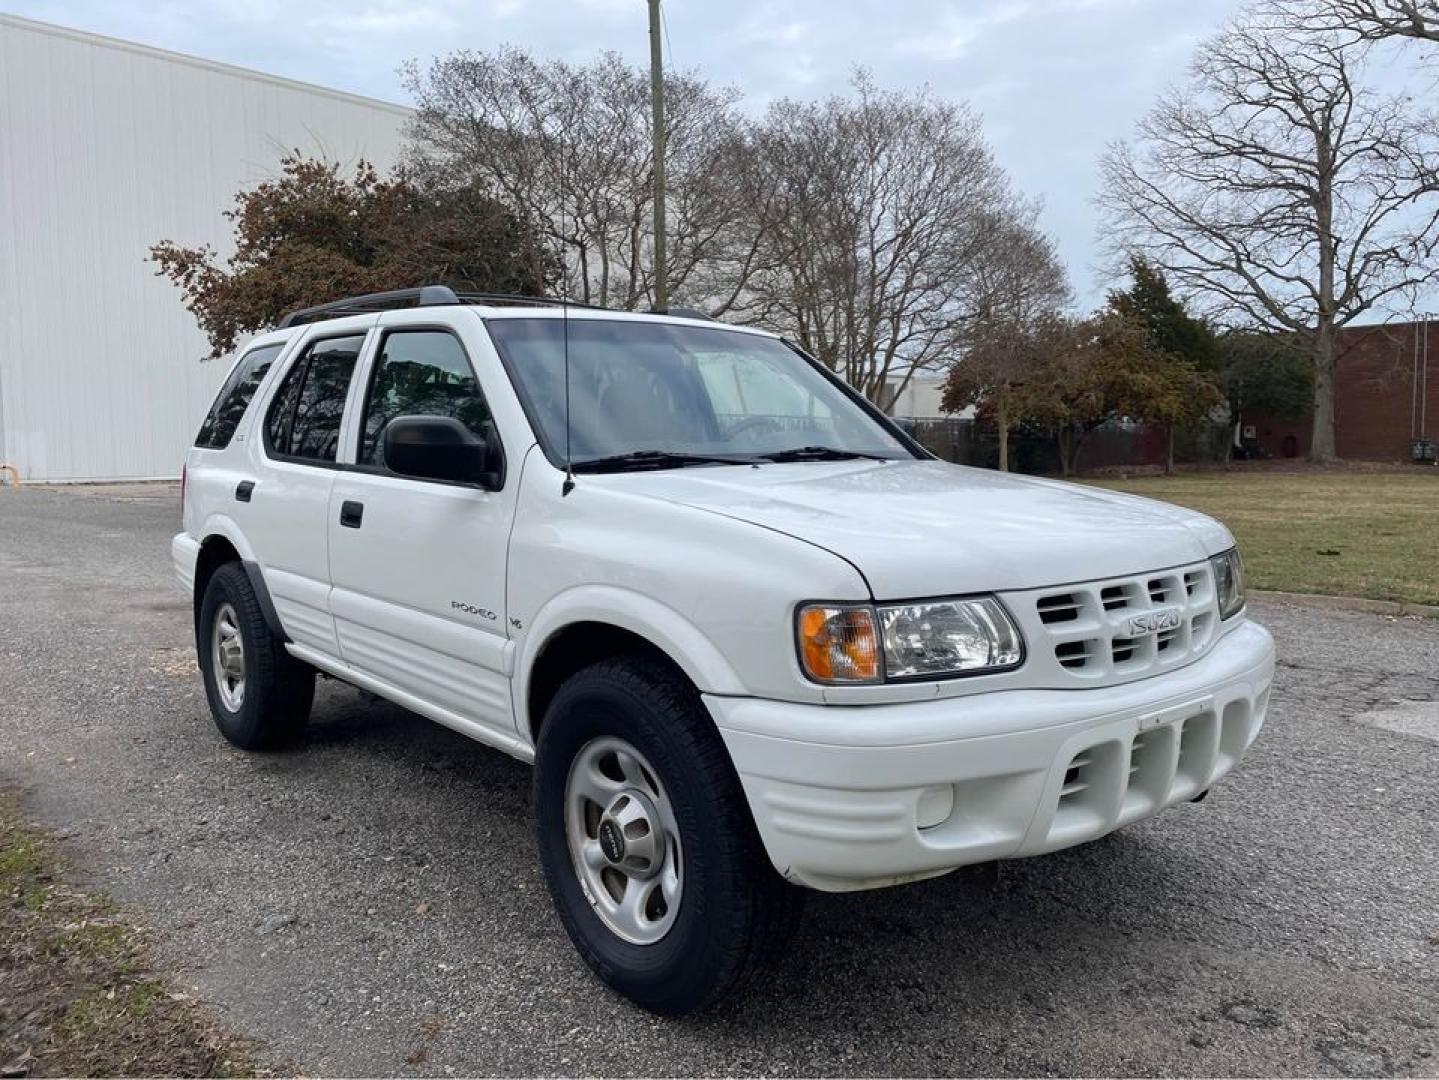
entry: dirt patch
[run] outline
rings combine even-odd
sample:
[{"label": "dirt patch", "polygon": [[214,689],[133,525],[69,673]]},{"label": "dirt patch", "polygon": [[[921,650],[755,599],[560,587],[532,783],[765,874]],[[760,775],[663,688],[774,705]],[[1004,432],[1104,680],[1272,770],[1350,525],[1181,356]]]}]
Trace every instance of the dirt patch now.
[{"label": "dirt patch", "polygon": [[262,1076],[254,1043],[225,1031],[203,1006],[157,970],[143,933],[107,900],[65,881],[63,864],[49,838],[23,821],[12,798],[0,792],[0,996],[0,1077],[105,1075]]}]

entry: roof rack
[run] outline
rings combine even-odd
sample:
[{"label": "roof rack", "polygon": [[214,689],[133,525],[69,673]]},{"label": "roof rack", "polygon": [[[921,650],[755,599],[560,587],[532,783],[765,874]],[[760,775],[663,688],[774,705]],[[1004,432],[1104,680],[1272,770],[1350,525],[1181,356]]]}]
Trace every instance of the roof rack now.
[{"label": "roof rack", "polygon": [[605,310],[599,306],[550,297],[503,293],[473,292],[457,292],[445,285],[429,285],[420,287],[360,295],[290,312],[278,324],[282,328],[351,315],[412,307],[451,306],[459,304],[570,307],[592,310]]},{"label": "roof rack", "polygon": [[473,292],[456,293],[460,302],[469,304],[486,305],[503,305],[565,307],[593,310],[608,310],[601,306],[545,296],[533,296],[518,294]]},{"label": "roof rack", "polygon": [[[457,292],[445,285],[428,285],[419,287],[360,295],[289,312],[279,323],[279,329],[340,317],[411,307],[450,306],[461,304],[492,306],[499,305],[566,307],[588,310],[608,310],[601,306],[576,302],[554,297],[503,293],[473,292]],[[664,314],[676,317],[711,320],[707,314],[695,308],[673,307],[666,311],[652,311],[651,314]]]},{"label": "roof rack", "polygon": [[651,309],[651,314],[667,315],[673,317],[709,321],[717,321],[701,309],[691,307],[673,306],[666,309]]},{"label": "roof rack", "polygon": [[461,301],[454,291],[445,286],[431,285],[417,288],[387,291],[357,296],[290,312],[279,323],[279,328],[284,328],[348,315],[361,314],[407,307],[455,305]]}]

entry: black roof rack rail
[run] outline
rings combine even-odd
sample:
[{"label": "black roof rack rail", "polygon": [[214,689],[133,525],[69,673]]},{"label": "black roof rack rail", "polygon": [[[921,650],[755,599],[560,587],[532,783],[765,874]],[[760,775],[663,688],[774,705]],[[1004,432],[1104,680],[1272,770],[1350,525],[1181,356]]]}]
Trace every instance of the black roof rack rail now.
[{"label": "black roof rack rail", "polygon": [[[351,297],[290,312],[279,322],[279,329],[334,318],[411,307],[450,306],[459,304],[570,307],[588,310],[609,310],[601,306],[571,301],[560,298],[506,293],[457,292],[445,285],[427,285],[421,287],[380,292]],[[673,307],[665,311],[651,310],[652,314],[713,321],[709,315],[699,309],[683,307]]]},{"label": "black roof rack rail", "polygon": [[666,309],[651,309],[651,314],[667,315],[673,317],[693,319],[707,321],[717,321],[705,312],[697,308],[678,306],[673,306]]},{"label": "black roof rack rail", "polygon": [[453,305],[459,304],[461,300],[451,288],[441,285],[430,285],[417,288],[395,290],[356,296],[290,312],[279,322],[279,329],[347,315],[362,314],[407,307],[419,307]]},{"label": "black roof rack rail", "polygon": [[481,305],[502,305],[568,307],[590,310],[608,310],[601,306],[546,296],[537,296],[520,294],[477,292],[464,292],[456,294],[460,302]]}]

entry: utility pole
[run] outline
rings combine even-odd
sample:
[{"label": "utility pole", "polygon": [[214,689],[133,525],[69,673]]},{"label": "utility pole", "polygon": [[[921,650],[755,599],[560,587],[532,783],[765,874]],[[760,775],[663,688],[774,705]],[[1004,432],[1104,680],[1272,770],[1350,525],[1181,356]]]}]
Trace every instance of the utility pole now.
[{"label": "utility pole", "polygon": [[651,68],[653,148],[654,205],[654,308],[663,313],[668,310],[668,296],[666,234],[665,123],[664,114],[660,0],[648,0]]}]

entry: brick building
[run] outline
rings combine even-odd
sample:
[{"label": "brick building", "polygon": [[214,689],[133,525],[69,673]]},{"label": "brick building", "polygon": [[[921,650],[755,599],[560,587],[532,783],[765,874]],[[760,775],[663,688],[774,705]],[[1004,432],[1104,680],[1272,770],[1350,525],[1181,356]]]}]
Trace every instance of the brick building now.
[{"label": "brick building", "polygon": [[[1439,441],[1439,320],[1349,327],[1341,331],[1335,374],[1336,452],[1343,459],[1387,461],[1409,460],[1412,440]],[[1307,456],[1311,434],[1311,417],[1286,420],[1255,412],[1241,419],[1247,435],[1250,427],[1262,455],[1274,458]]]}]

